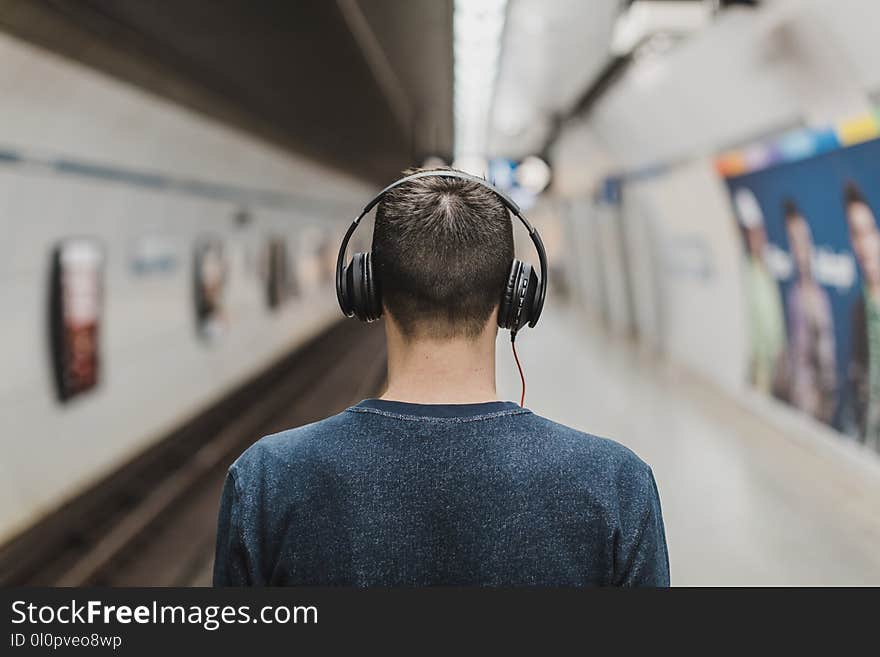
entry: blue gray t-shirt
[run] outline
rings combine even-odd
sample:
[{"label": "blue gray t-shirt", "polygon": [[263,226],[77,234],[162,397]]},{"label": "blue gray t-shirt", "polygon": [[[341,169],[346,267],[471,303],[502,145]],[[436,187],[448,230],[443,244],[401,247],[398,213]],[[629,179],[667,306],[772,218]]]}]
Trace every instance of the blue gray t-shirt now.
[{"label": "blue gray t-shirt", "polygon": [[320,422],[268,436],[255,443],[230,467],[221,502],[214,573],[214,585],[473,586],[508,586],[669,585],[669,565],[658,493],[651,469],[631,451],[617,443],[559,425],[508,402],[456,405],[422,405],[370,399]]}]

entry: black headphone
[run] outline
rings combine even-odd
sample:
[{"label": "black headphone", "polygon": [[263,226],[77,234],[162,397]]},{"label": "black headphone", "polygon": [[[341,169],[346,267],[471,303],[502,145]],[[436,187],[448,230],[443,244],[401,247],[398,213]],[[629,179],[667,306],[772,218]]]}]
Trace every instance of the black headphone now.
[{"label": "black headphone", "polygon": [[534,328],[540,317],[546,296],[547,280],[547,267],[545,250],[539,234],[521,213],[516,203],[508,196],[483,179],[457,170],[432,170],[418,172],[404,177],[387,186],[369,201],[348,229],[341,243],[336,265],[336,288],[339,305],[345,316],[368,322],[378,320],[382,313],[381,292],[374,275],[371,253],[356,253],[348,265],[344,265],[345,255],[350,239],[360,222],[382,199],[387,192],[410,181],[422,178],[435,177],[455,178],[475,183],[493,192],[510,212],[520,220],[527,230],[538,254],[540,265],[540,278],[535,272],[532,266],[517,259],[512,261],[506,285],[503,291],[498,313],[498,326],[503,329],[510,329],[513,337],[517,331],[527,324]]}]

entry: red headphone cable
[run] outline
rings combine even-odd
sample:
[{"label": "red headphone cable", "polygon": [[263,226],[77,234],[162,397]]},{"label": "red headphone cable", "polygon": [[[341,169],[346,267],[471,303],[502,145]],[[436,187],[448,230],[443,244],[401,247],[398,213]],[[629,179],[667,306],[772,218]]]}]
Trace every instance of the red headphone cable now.
[{"label": "red headphone cable", "polygon": [[515,342],[516,332],[511,330],[511,342],[513,354],[519,373],[521,381],[521,393],[520,406],[523,408],[526,389],[526,383],[522,367],[516,350]]}]

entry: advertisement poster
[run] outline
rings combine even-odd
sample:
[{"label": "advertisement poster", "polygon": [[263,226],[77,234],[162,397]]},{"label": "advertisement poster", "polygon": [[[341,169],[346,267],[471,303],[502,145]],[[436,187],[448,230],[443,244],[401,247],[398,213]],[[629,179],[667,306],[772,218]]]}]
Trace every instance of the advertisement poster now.
[{"label": "advertisement poster", "polygon": [[750,346],[749,373],[751,384],[863,443],[880,451],[880,196],[880,138],[845,146],[825,147],[812,155],[725,177],[743,242]]},{"label": "advertisement poster", "polygon": [[286,242],[281,237],[274,237],[269,239],[266,245],[264,270],[265,274],[267,306],[271,309],[277,309],[288,298],[297,294],[296,281],[290,261],[289,253]]},{"label": "advertisement poster", "polygon": [[100,244],[95,240],[84,238],[74,238],[60,243],[52,252],[50,291],[50,334],[52,358],[57,395],[60,401],[65,402],[95,387],[100,380],[100,329],[102,305],[104,255]]},{"label": "advertisement poster", "polygon": [[213,237],[204,237],[197,242],[194,251],[194,287],[197,328],[200,335],[207,340],[213,340],[223,335],[226,331],[227,321],[224,303],[224,299],[229,267],[229,263],[222,241]]}]

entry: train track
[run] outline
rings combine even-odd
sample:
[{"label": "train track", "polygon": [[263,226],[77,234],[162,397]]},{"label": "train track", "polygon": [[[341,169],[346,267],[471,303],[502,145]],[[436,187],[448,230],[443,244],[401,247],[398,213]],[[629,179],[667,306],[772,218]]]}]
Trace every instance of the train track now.
[{"label": "train track", "polygon": [[218,505],[226,470],[233,460],[258,437],[318,420],[377,393],[386,380],[384,342],[380,328],[342,321],[180,429],[146,453],[15,540],[0,549],[0,584],[66,586],[182,586],[209,585]]}]

